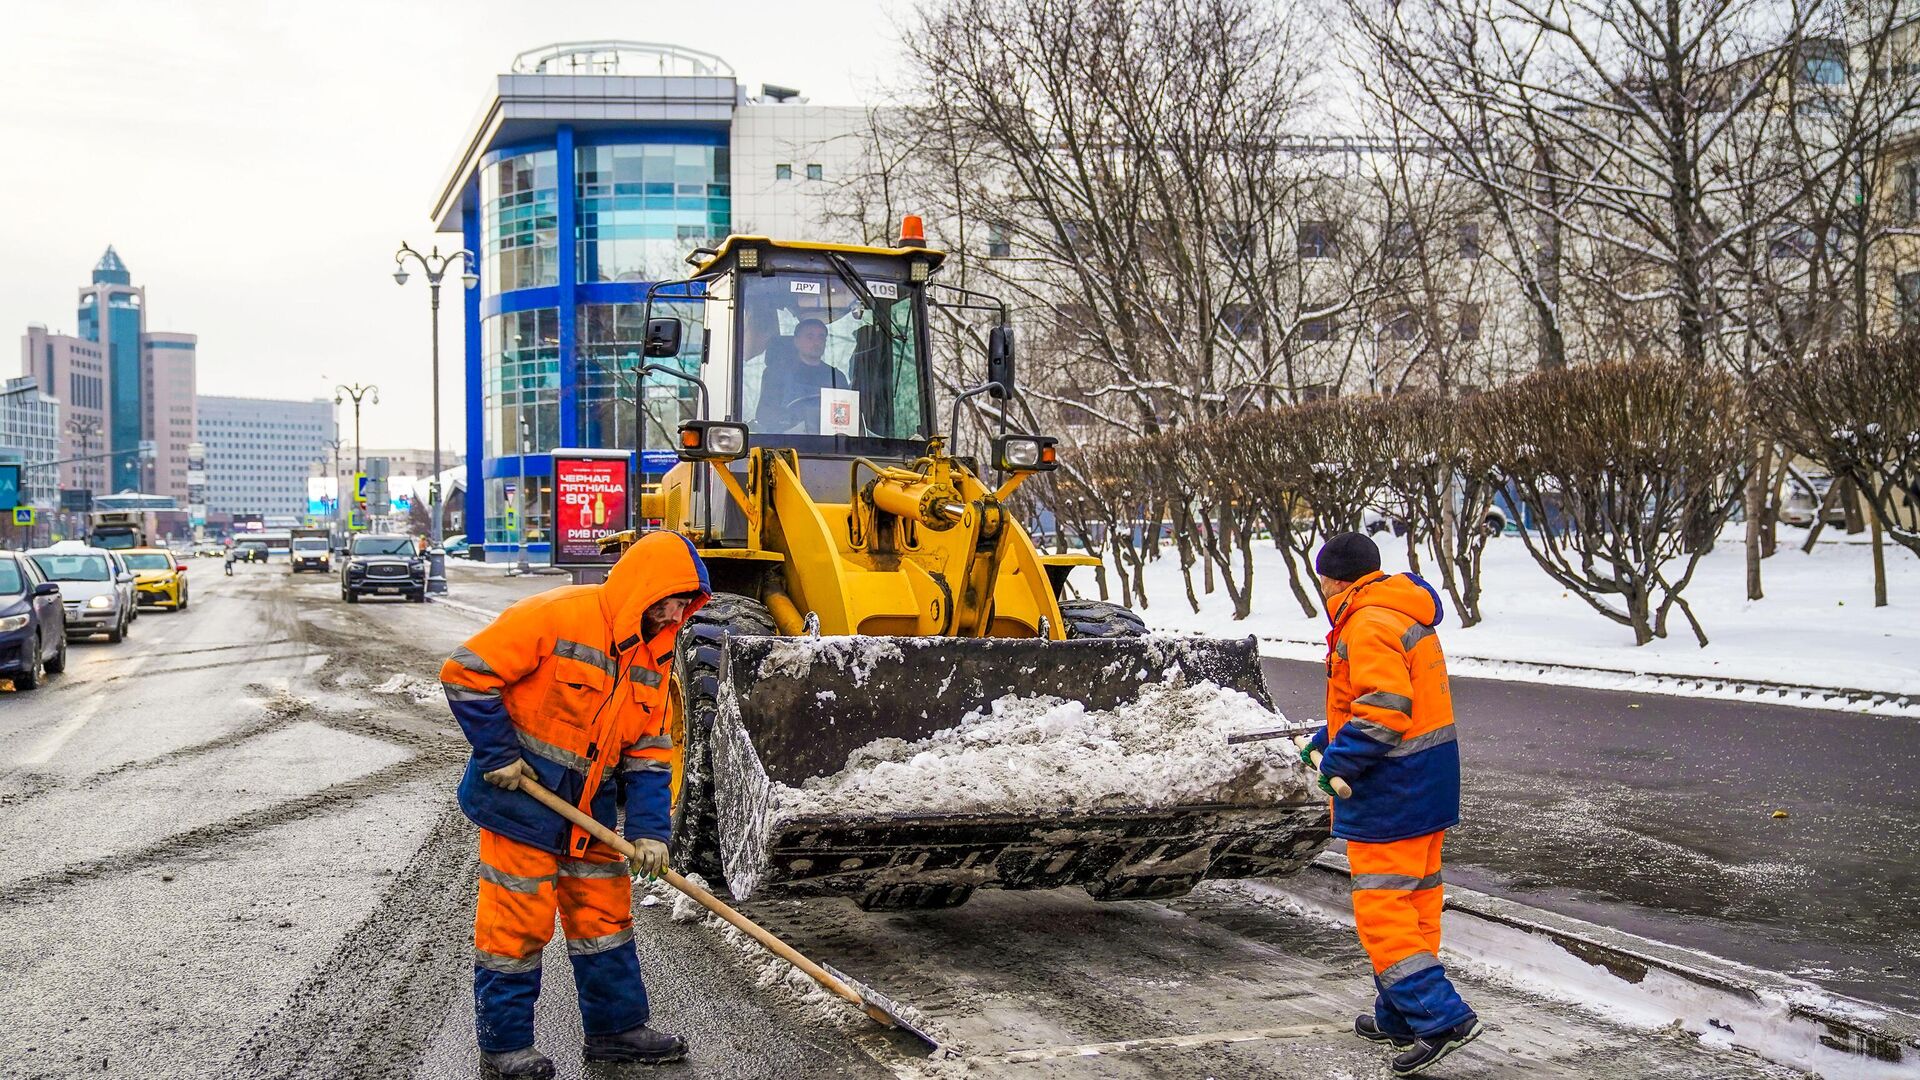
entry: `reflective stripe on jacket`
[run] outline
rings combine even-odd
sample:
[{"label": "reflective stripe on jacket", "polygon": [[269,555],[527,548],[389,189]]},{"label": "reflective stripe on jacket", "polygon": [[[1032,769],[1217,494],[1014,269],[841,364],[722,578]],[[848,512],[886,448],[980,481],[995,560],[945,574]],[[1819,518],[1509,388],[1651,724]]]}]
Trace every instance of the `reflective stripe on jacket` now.
[{"label": "reflective stripe on jacket", "polygon": [[613,827],[615,784],[602,782],[617,769],[627,776],[626,836],[666,840],[670,831],[671,738],[667,720],[668,677],[678,623],[643,641],[641,615],[657,601],[682,592],[703,594],[687,611],[698,610],[710,590],[706,570],[689,540],[674,532],[645,533],[622,557],[601,585],[565,586],[517,602],[445,660],[440,675],[451,708],[474,750],[459,789],[460,806],[477,825],[549,852],[575,855],[586,848],[589,836],[522,793],[488,785],[481,775],[524,758],[546,787]]},{"label": "reflective stripe on jacket", "polygon": [[1387,842],[1441,831],[1458,823],[1460,778],[1458,747],[1446,667],[1435,628],[1444,611],[1432,587],[1413,574],[1387,576],[1376,571],[1328,601],[1333,627],[1328,636],[1327,728],[1313,739],[1324,752],[1322,772],[1347,779],[1354,789],[1353,797],[1334,800],[1333,835],[1352,840]]}]

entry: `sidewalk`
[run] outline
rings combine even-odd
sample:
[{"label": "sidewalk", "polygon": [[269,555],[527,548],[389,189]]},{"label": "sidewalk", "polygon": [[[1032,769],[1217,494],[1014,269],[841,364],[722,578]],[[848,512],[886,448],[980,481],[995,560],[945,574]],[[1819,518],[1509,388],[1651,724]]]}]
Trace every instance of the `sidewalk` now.
[{"label": "sidewalk", "polygon": [[[1711,643],[1701,649],[1676,609],[1666,639],[1635,648],[1629,629],[1611,622],[1542,573],[1515,536],[1496,538],[1485,551],[1483,623],[1463,630],[1451,610],[1443,626],[1450,664],[1457,674],[1559,685],[1737,699],[1920,717],[1920,590],[1920,560],[1893,546],[1887,551],[1890,607],[1873,608],[1870,552],[1863,544],[1820,544],[1810,556],[1787,544],[1798,538],[1788,529],[1779,554],[1763,563],[1766,600],[1744,600],[1744,552],[1737,540],[1724,540],[1705,558],[1686,594]],[[1223,589],[1201,597],[1198,614],[1189,607],[1174,548],[1146,567],[1147,606],[1135,605],[1153,628],[1162,632],[1259,637],[1264,655],[1315,662],[1324,658],[1325,616],[1304,617],[1288,586],[1279,551],[1264,545],[1254,550],[1254,611],[1238,623]],[[1408,569],[1405,543],[1382,535],[1383,569],[1390,573]],[[1083,596],[1099,595],[1091,574],[1081,571],[1072,580]],[[1439,588],[1439,575],[1423,560],[1424,575]],[[1117,584],[1109,574],[1110,598],[1118,600]]]}]

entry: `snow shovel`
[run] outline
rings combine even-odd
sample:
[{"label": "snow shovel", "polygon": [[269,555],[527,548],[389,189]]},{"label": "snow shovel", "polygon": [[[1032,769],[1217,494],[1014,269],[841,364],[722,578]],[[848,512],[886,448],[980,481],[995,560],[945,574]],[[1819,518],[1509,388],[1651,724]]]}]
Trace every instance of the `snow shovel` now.
[{"label": "snow shovel", "polygon": [[[1352,798],[1353,790],[1345,779],[1335,776],[1329,776],[1328,781],[1329,785],[1340,798]],[[1312,738],[1306,735],[1295,736],[1293,741],[1296,748],[1304,747]],[[1318,750],[1311,752],[1311,760],[1314,767],[1318,769],[1324,755]]]},{"label": "snow shovel", "polygon": [[[824,988],[863,1010],[867,1015],[888,1028],[902,1030],[924,1043],[931,1051],[939,1051],[940,1043],[903,1014],[902,1008],[886,996],[826,966],[815,963],[769,931],[753,922],[671,869],[663,869],[660,879],[756,940],[759,944],[806,974]],[[523,778],[517,787],[625,857],[631,857],[635,849],[631,844],[590,816],[538,784]]]}]

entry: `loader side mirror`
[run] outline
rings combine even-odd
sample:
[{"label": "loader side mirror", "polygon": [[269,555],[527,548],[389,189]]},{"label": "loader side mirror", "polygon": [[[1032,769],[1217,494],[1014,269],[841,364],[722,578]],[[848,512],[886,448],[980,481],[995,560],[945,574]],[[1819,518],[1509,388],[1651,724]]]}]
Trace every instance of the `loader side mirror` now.
[{"label": "loader side mirror", "polygon": [[647,323],[643,351],[646,358],[676,358],[680,353],[682,329],[678,318],[666,317],[649,319]]},{"label": "loader side mirror", "polygon": [[1017,392],[1013,332],[1011,327],[1002,325],[991,328],[988,341],[987,381],[999,385],[989,391],[990,396],[996,399],[1011,398]]}]

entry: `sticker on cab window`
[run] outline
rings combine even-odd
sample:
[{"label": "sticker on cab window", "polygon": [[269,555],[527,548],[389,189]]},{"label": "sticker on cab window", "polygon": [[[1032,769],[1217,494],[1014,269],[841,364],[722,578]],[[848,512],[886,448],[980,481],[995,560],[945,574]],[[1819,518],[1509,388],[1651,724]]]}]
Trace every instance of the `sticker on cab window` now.
[{"label": "sticker on cab window", "polygon": [[897,300],[899,295],[897,283],[889,282],[866,282],[870,295],[878,299]]},{"label": "sticker on cab window", "polygon": [[790,291],[795,294],[819,295],[821,290],[820,283],[815,281],[792,280],[790,284]]}]

